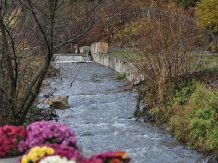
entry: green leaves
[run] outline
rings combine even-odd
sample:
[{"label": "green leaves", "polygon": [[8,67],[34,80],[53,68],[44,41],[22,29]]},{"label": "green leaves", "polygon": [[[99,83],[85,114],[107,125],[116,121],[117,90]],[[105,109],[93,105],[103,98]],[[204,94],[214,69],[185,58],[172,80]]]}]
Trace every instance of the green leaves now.
[{"label": "green leaves", "polygon": [[[218,151],[218,123],[217,125],[218,114],[216,110],[218,102],[218,98],[217,94],[218,90],[212,90],[208,89],[205,85],[197,82],[195,82],[195,88],[189,98],[187,98],[187,102],[183,104],[180,104],[180,111],[174,107],[174,114],[170,119],[171,130],[174,132],[174,136],[179,139],[183,141],[188,143],[191,147],[199,149],[203,151],[211,151],[215,152]],[[187,90],[188,90],[186,85],[184,88],[182,88],[178,97],[183,97]]]}]

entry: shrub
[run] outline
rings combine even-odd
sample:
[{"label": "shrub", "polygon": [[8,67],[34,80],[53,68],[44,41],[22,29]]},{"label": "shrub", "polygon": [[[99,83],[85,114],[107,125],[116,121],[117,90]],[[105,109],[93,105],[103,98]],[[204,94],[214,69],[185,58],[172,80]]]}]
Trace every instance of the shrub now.
[{"label": "shrub", "polygon": [[200,149],[200,150],[208,152],[213,151],[218,153],[218,129],[217,125],[218,115],[217,111],[218,97],[218,90],[210,90],[203,84],[197,82],[195,91],[191,94],[190,98],[186,104],[182,106],[180,104],[180,109],[174,106],[174,115],[171,117],[169,122],[171,130],[176,138],[183,141],[188,143],[191,147]]}]

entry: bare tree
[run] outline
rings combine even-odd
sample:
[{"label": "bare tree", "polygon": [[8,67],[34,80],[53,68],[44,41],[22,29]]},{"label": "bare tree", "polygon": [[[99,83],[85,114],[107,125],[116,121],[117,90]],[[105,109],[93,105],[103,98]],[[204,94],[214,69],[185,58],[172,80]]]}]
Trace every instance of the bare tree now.
[{"label": "bare tree", "polygon": [[162,3],[156,5],[161,8],[153,7],[153,2],[148,6],[141,6],[141,17],[135,19],[132,23],[126,24],[126,26],[115,35],[122,44],[124,46],[131,50],[131,60],[139,69],[140,78],[144,81],[143,89],[139,92],[143,94],[139,96],[139,101],[144,101],[150,106],[154,106],[160,104],[162,105],[167,103],[171,97],[169,92],[180,84],[181,78],[181,74],[190,74],[195,71],[199,71],[201,67],[201,58],[204,54],[198,53],[208,48],[208,37],[203,30],[199,29],[196,25],[194,19],[189,11],[185,11],[171,3]]},{"label": "bare tree", "polygon": [[0,15],[0,19],[1,41],[1,51],[0,76],[1,80],[0,87],[1,91],[0,95],[1,99],[0,101],[1,103],[1,107],[7,108],[8,109],[2,111],[3,115],[3,116],[7,116],[7,114],[11,114],[15,117],[15,102],[16,92],[15,92],[17,84],[16,82],[18,73],[17,72],[17,65],[15,57],[16,59],[15,47],[13,37],[13,33],[11,32],[14,28],[14,26],[17,22],[16,21],[16,17],[17,13],[19,10],[19,5],[15,5],[13,1],[1,1],[0,7],[1,11]]},{"label": "bare tree", "polygon": [[[97,12],[104,1],[98,2],[88,2],[84,0],[82,5],[80,1],[52,0],[39,1],[31,0],[21,0],[15,3],[14,1],[2,0],[1,5],[0,25],[1,33],[1,49],[0,72],[0,93],[1,101],[1,110],[4,115],[4,120],[0,120],[2,124],[6,123],[13,124],[23,124],[30,108],[31,108],[38,94],[54,53],[58,51],[60,48],[69,43],[75,42],[84,36],[91,28],[95,22]],[[40,65],[35,61],[40,59],[41,61]],[[74,11],[78,11],[78,6],[80,10],[76,15]]]},{"label": "bare tree", "polygon": [[142,53],[140,56],[143,63],[138,66],[146,81],[146,88],[149,84],[150,89],[145,91],[146,95],[144,95],[142,100],[146,99],[146,101],[150,106],[160,104],[167,104],[167,103],[171,97],[170,90],[179,87],[181,80],[181,74],[191,74],[194,72],[201,70],[201,57],[203,56],[202,51],[208,48],[208,35],[203,38],[198,37],[206,32],[198,28],[195,23],[193,18],[189,14],[189,13],[182,10],[182,9],[175,6],[170,6],[161,11],[150,9],[150,15],[145,16],[143,23],[145,28],[141,28],[141,39],[138,43],[138,47]]}]

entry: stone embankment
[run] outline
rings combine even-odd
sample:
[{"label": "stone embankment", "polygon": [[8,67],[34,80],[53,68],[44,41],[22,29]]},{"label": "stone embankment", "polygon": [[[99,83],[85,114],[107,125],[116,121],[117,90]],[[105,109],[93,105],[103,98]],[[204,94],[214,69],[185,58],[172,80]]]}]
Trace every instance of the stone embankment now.
[{"label": "stone embankment", "polygon": [[126,74],[126,78],[134,85],[140,83],[143,79],[143,75],[140,75],[138,68],[131,62],[124,58],[117,57],[107,54],[108,52],[108,43],[100,42],[96,42],[98,43],[94,43],[88,48],[87,46],[81,47],[80,46],[80,51],[83,52],[85,52],[90,51],[94,62],[104,66],[106,66],[117,72],[121,74],[124,73]]}]

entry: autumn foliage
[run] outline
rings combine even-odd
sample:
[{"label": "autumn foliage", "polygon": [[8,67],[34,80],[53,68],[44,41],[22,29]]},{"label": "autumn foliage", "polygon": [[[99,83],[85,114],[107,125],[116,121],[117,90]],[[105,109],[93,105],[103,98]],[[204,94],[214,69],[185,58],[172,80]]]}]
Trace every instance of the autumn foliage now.
[{"label": "autumn foliage", "polygon": [[213,32],[218,32],[218,1],[216,0],[203,0],[199,2],[197,6],[196,11],[197,22],[199,26],[205,27],[213,30]]}]

